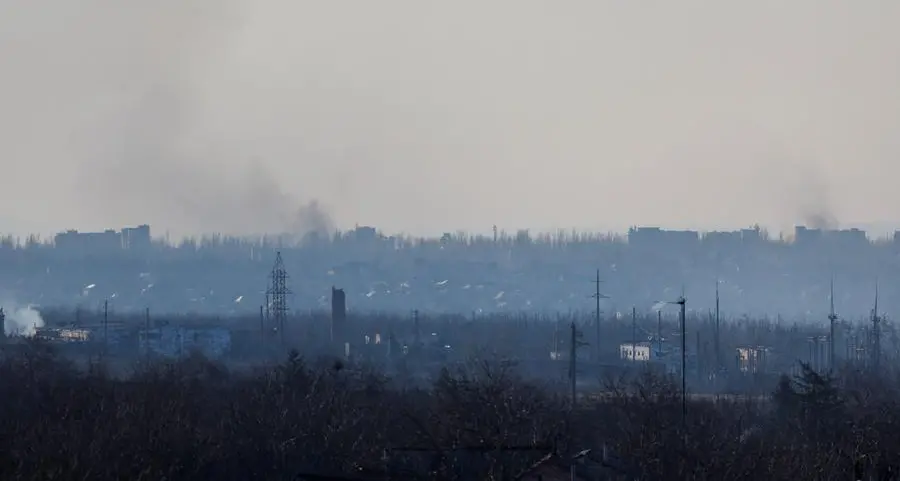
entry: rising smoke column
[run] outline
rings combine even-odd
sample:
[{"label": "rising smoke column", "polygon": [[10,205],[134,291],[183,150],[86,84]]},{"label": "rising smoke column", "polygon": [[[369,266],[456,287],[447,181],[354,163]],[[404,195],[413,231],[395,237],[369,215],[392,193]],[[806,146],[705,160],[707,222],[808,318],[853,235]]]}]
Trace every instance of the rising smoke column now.
[{"label": "rising smoke column", "polygon": [[35,335],[36,329],[45,326],[44,321],[40,313],[30,305],[22,306],[10,301],[5,301],[0,304],[6,317],[4,327],[4,333],[8,336],[18,336],[31,337]]},{"label": "rising smoke column", "polygon": [[[178,233],[287,234],[298,238],[309,231],[330,231],[330,217],[321,204],[310,200],[300,182],[288,182],[255,158],[273,156],[262,151],[270,142],[250,142],[240,135],[255,125],[246,108],[221,112],[214,107],[221,103],[257,102],[221,88],[228,76],[228,60],[239,54],[246,20],[259,6],[243,0],[223,0],[193,4],[171,1],[112,4],[95,0],[87,0],[69,12],[46,14],[41,9],[23,8],[21,23],[41,32],[27,50],[48,51],[47,56],[18,58],[33,78],[54,79],[47,89],[55,101],[40,105],[21,105],[16,109],[31,114],[40,110],[48,120],[35,123],[35,137],[66,138],[65,142],[48,141],[43,144],[66,144],[65,152],[45,157],[63,157],[66,164],[79,167],[68,175],[84,211],[93,211],[92,223],[104,218],[104,228],[144,222],[173,229]],[[60,130],[51,134],[45,126],[52,121]],[[85,59],[70,67],[63,59],[67,58]],[[68,18],[66,22],[54,22],[57,16]],[[69,221],[84,226],[77,218]],[[293,150],[281,155],[297,155]]]}]

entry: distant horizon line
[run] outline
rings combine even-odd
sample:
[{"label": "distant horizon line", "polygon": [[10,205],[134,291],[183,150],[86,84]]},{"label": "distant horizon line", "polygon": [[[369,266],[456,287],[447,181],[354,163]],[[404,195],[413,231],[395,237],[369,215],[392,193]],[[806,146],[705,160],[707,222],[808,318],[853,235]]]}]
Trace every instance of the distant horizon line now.
[{"label": "distant horizon line", "polygon": [[[613,228],[606,229],[585,227],[549,228],[504,228],[498,225],[488,229],[488,231],[460,229],[447,230],[439,234],[416,234],[402,231],[391,233],[374,225],[356,224],[351,227],[336,227],[328,231],[328,236],[353,232],[361,228],[374,229],[377,234],[387,237],[398,237],[414,239],[439,239],[448,234],[452,236],[464,234],[470,237],[493,237],[495,227],[497,236],[514,237],[520,232],[526,231],[533,237],[561,234],[584,234],[602,236],[627,236],[632,229],[658,229],[669,232],[695,232],[699,235],[718,233],[733,233],[756,229],[767,234],[769,239],[792,238],[797,228],[804,227],[811,230],[834,231],[862,230],[870,240],[884,239],[900,232],[900,222],[857,222],[818,227],[801,223],[796,224],[788,230],[774,230],[762,224],[750,224],[735,228],[706,229],[656,224],[634,224],[625,229]],[[312,230],[301,233],[283,232],[248,233],[212,232],[173,234],[174,229],[154,230],[152,224],[142,223],[98,230],[85,230],[69,228],[54,231],[21,233],[0,231],[0,236],[20,240],[32,238],[39,240],[51,240],[58,235],[73,232],[84,234],[98,234],[109,232],[121,233],[122,229],[149,226],[152,238],[156,240],[172,241],[201,240],[217,236],[236,239],[257,239],[290,236],[303,237],[316,231]]]}]

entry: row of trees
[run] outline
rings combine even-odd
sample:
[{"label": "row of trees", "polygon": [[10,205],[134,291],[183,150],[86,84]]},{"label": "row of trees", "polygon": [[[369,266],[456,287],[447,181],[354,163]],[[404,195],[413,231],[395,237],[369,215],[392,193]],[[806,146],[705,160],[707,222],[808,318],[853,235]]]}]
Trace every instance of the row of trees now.
[{"label": "row of trees", "polygon": [[[226,356],[237,363],[284,355],[291,347],[314,356],[345,353],[345,342],[350,344],[352,354],[389,367],[411,357],[420,358],[409,362],[411,371],[424,370],[423,359],[436,363],[461,361],[486,350],[520,362],[519,373],[544,380],[563,378],[567,363],[550,361],[559,356],[566,359],[570,351],[570,324],[574,322],[585,344],[578,348],[578,356],[586,362],[581,374],[596,380],[607,366],[618,364],[628,368],[640,365],[624,361],[620,350],[622,345],[649,343],[654,363],[665,365],[671,372],[680,369],[681,332],[677,308],[658,313],[600,317],[599,330],[593,313],[486,315],[430,315],[412,312],[402,315],[384,313],[350,314],[345,322],[333,327],[330,314],[322,311],[295,313],[286,320],[283,339],[274,320],[261,322],[260,314],[223,318],[186,314],[124,313],[109,309],[108,320],[115,334],[109,348],[115,356],[144,356],[138,345],[138,329],[168,326],[189,328],[220,327],[231,331],[230,349]],[[781,372],[796,372],[798,360],[824,370],[831,366],[829,327],[823,323],[818,325],[791,323],[774,319],[722,319],[717,328],[714,314],[687,312],[687,381],[691,389],[704,392],[759,393]],[[834,360],[837,365],[851,363],[861,368],[900,361],[900,331],[893,321],[881,320],[875,337],[871,323],[836,321],[834,335]],[[92,310],[41,310],[47,327],[89,327],[94,329],[93,347],[103,343],[104,312],[102,307]],[[69,350],[89,352],[92,346],[69,343]],[[754,358],[739,358],[740,349],[755,349]],[[417,344],[424,348],[415,356]]]},{"label": "row of trees", "polygon": [[[583,244],[604,244],[621,243],[626,240],[625,236],[614,233],[602,233],[572,230],[563,230],[533,234],[528,230],[521,230],[511,233],[501,230],[494,235],[473,234],[462,231],[457,231],[434,238],[419,237],[401,234],[389,235],[379,232],[369,235],[367,228],[345,231],[336,230],[329,235],[314,232],[302,236],[273,234],[254,236],[238,236],[216,233],[200,236],[191,236],[176,240],[166,237],[156,239],[155,247],[159,249],[168,248],[201,249],[233,249],[248,250],[252,248],[267,249],[279,249],[318,245],[325,243],[334,244],[375,241],[402,248],[433,245],[482,246],[493,245],[507,247],[526,244],[548,245],[553,247],[572,246]],[[23,237],[7,234],[0,236],[0,249],[36,249],[53,247],[53,238],[45,238],[38,234],[33,234]]]},{"label": "row of trees", "polygon": [[896,479],[900,441],[895,435],[900,425],[900,391],[893,373],[876,379],[859,372],[846,372],[836,379],[806,367],[797,379],[783,377],[770,399],[690,400],[682,412],[681,394],[670,379],[647,374],[631,381],[608,379],[609,395],[572,406],[568,397],[551,387],[526,382],[516,374],[516,365],[495,357],[471,360],[464,368],[444,370],[428,388],[402,386],[375,370],[323,361],[309,364],[295,353],[280,365],[233,371],[195,356],[182,362],[137,365],[128,376],[113,376],[97,363],[81,372],[40,344],[31,344],[15,354],[6,353],[0,365],[0,475],[5,479],[345,479],[516,480],[545,455],[555,453],[564,460],[577,451],[589,449],[578,470],[595,466],[594,479],[821,479]]}]

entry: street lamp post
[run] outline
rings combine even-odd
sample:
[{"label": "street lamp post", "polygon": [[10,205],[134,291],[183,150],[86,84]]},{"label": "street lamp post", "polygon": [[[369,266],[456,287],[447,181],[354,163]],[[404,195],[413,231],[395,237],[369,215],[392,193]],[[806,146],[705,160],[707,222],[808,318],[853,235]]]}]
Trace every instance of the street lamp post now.
[{"label": "street lamp post", "polygon": [[659,311],[666,305],[674,304],[680,306],[680,313],[681,349],[681,382],[682,386],[681,395],[682,412],[681,414],[682,434],[686,436],[686,347],[686,299],[683,295],[674,301],[665,301],[659,302],[654,305],[654,309]]},{"label": "street lamp post", "polygon": [[680,306],[681,342],[682,340],[681,359],[682,395],[682,427],[683,433],[686,433],[686,314],[686,299],[682,296],[675,302]]}]

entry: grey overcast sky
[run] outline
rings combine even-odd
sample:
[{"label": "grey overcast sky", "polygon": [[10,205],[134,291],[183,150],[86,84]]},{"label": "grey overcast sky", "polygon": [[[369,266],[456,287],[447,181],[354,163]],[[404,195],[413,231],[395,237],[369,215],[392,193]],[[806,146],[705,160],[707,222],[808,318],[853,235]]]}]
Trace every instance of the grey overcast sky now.
[{"label": "grey overcast sky", "polygon": [[157,230],[181,234],[214,231],[252,233],[293,228],[296,211],[314,200],[339,228],[367,223],[391,232],[430,234],[458,230],[488,232],[494,223],[502,228],[623,230],[634,224],[713,229],[762,224],[776,230],[818,218],[850,223],[900,221],[900,3],[895,0],[628,1],[430,0],[193,0],[0,0],[0,231],[48,233],[67,228],[87,230],[149,222]]}]

